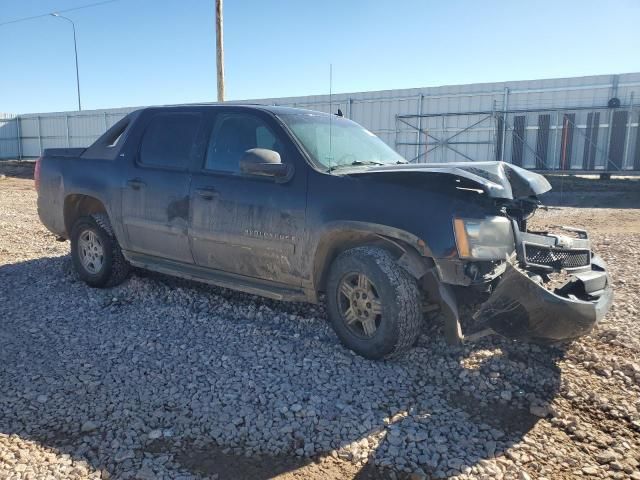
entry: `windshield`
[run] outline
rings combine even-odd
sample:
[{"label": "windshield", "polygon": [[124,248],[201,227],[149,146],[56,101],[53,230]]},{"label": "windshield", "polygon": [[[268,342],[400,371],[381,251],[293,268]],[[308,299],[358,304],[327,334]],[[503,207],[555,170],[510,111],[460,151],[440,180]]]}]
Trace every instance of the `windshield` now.
[{"label": "windshield", "polygon": [[285,114],[279,116],[282,120],[291,130],[315,162],[329,169],[340,168],[346,166],[373,165],[377,164],[384,165],[402,163],[407,161],[375,135],[356,123],[342,117],[319,114]]}]

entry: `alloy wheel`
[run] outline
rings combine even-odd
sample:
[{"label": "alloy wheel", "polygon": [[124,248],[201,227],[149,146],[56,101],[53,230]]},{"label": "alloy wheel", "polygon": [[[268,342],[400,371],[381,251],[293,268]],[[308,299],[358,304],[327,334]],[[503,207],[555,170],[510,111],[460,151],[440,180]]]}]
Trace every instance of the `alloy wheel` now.
[{"label": "alloy wheel", "polygon": [[104,263],[104,249],[100,239],[93,230],[84,230],[80,235],[78,239],[79,253],[80,260],[86,271],[92,274],[96,274],[100,272]]},{"label": "alloy wheel", "polygon": [[372,338],[376,333],[381,321],[382,315],[382,302],[374,285],[368,277],[362,273],[356,272],[345,274],[340,283],[338,291],[338,302],[339,310],[343,320],[351,332],[360,337],[367,338]]}]

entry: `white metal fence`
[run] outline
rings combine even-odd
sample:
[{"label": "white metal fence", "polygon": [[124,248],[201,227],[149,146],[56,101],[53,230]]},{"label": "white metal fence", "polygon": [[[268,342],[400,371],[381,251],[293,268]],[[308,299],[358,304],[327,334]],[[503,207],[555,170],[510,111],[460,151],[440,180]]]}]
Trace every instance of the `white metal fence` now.
[{"label": "white metal fence", "polygon": [[18,128],[18,122],[17,117],[13,115],[0,113],[0,159],[5,158],[21,158],[20,149],[20,142],[19,140],[20,136]]},{"label": "white metal fence", "polygon": [[87,147],[116,122],[136,108],[125,109],[45,114],[33,114],[18,116],[6,116],[0,121],[0,141],[5,147],[0,146],[0,158],[27,158],[40,156],[45,148]]},{"label": "white metal fence", "polygon": [[[546,170],[554,169],[605,170],[640,170],[640,137],[638,125],[640,106],[633,103],[640,98],[640,73],[630,74],[438,87],[342,94],[254,100],[249,103],[293,106],[335,113],[339,107],[346,116],[364,125],[410,161],[427,162],[474,161],[500,159],[531,168]],[[38,157],[44,149],[52,147],[86,147],[108,128],[135,108],[22,115],[0,117],[0,158]],[[620,108],[607,108],[607,103],[614,97],[620,100]]]}]

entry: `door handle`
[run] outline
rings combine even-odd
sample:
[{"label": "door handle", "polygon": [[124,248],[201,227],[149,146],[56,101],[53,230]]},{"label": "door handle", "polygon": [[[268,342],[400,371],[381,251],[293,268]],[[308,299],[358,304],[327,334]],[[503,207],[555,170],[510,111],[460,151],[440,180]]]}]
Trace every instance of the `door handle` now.
[{"label": "door handle", "polygon": [[133,189],[138,190],[147,184],[138,178],[134,178],[136,179],[131,179],[127,181],[127,185]]},{"label": "door handle", "polygon": [[195,190],[198,195],[205,200],[211,200],[214,198],[219,196],[219,192],[216,189],[212,187],[202,187],[204,188],[199,188]]}]

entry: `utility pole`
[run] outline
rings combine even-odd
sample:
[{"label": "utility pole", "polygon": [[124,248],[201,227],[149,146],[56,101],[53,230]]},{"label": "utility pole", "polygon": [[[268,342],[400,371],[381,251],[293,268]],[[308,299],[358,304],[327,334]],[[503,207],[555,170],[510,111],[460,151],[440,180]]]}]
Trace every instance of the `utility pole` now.
[{"label": "utility pole", "polygon": [[225,94],[224,77],[224,58],[223,35],[223,0],[215,0],[216,30],[216,49],[217,71],[217,98],[218,102],[223,102]]}]

